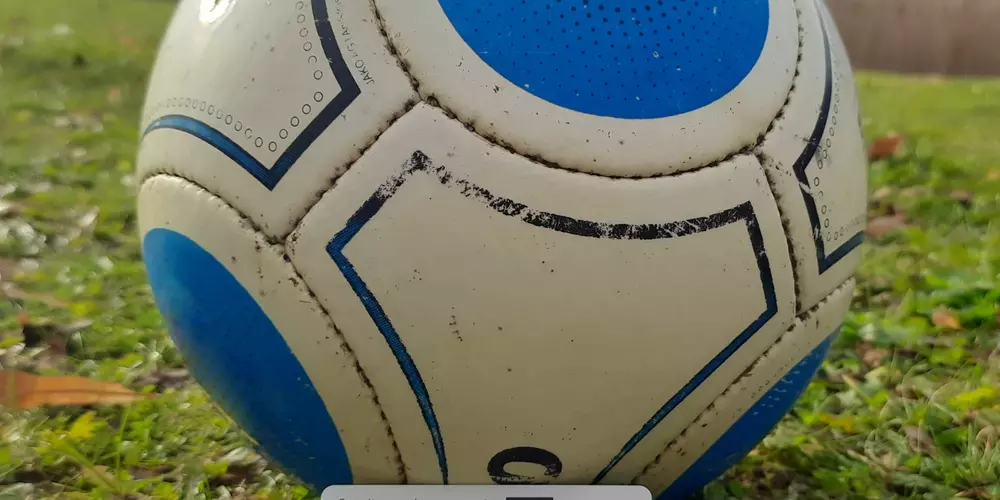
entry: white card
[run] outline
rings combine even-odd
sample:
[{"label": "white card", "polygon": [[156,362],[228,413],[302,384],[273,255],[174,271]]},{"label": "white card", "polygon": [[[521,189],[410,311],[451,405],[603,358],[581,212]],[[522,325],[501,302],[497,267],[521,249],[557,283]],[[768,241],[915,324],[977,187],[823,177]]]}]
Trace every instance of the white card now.
[{"label": "white card", "polygon": [[434,485],[347,485],[327,487],[322,493],[321,500],[651,500],[651,494],[645,487],[634,485],[623,486],[611,485],[452,485],[445,486]]}]

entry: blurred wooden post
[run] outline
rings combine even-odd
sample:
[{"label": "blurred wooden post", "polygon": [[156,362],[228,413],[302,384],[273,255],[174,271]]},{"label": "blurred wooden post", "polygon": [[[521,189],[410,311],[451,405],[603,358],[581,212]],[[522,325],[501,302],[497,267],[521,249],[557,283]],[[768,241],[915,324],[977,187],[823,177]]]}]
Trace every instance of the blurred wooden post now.
[{"label": "blurred wooden post", "polygon": [[926,73],[952,75],[1000,76],[1000,0],[825,0],[836,21],[854,66],[861,69],[909,73]]}]

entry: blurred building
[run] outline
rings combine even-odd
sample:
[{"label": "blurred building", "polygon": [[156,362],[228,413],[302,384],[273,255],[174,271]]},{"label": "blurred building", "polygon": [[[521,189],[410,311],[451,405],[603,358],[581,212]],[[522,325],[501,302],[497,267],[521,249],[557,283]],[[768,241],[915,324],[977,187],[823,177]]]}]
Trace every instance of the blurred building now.
[{"label": "blurred building", "polygon": [[932,73],[954,75],[1000,75],[1000,0],[825,0],[833,15],[856,68],[907,73]]}]

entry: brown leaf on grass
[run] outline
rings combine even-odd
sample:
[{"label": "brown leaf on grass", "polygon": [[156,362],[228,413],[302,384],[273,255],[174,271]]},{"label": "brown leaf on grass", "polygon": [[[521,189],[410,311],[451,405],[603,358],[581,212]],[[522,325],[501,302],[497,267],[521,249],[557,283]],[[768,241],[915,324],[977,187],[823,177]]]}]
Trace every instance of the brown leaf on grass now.
[{"label": "brown leaf on grass", "polygon": [[912,451],[919,453],[931,453],[935,451],[933,439],[925,429],[921,427],[907,426],[905,430],[908,443]]},{"label": "brown leaf on grass", "polygon": [[931,193],[930,189],[925,186],[911,186],[901,189],[899,192],[900,197],[905,198],[919,198],[928,196]]},{"label": "brown leaf on grass", "polygon": [[135,393],[119,384],[73,376],[42,376],[14,370],[0,370],[0,405],[13,409],[29,409],[44,406],[64,406],[98,404],[117,404],[138,401],[152,396]]},{"label": "brown leaf on grass", "polygon": [[77,226],[82,230],[86,232],[92,231],[100,213],[100,207],[93,207],[77,219]]},{"label": "brown leaf on grass", "polygon": [[964,190],[953,190],[950,194],[950,198],[965,208],[969,208],[971,206],[973,198],[973,194],[971,192]]},{"label": "brown leaf on grass", "polygon": [[108,90],[107,95],[107,99],[109,103],[114,104],[120,103],[122,99],[122,93],[120,88],[116,87],[113,87]]},{"label": "brown leaf on grass", "polygon": [[211,487],[231,487],[251,482],[262,474],[266,467],[266,463],[262,460],[248,463],[232,463],[227,466],[226,472],[220,475],[209,478],[208,482]]},{"label": "brown leaf on grass", "polygon": [[117,481],[110,475],[108,466],[97,465],[91,466],[83,467],[81,471],[82,475],[87,478],[90,482],[96,486],[105,486],[114,485]]},{"label": "brown leaf on grass", "polygon": [[249,482],[258,477],[265,469],[267,464],[265,459],[248,448],[241,447],[234,449],[212,464],[213,468],[224,464],[224,471],[214,472],[208,483],[214,487],[222,486],[231,487]]},{"label": "brown leaf on grass", "polygon": [[994,497],[984,490],[979,488],[972,489],[964,490],[955,495],[958,498],[968,498],[978,500],[990,500]]},{"label": "brown leaf on grass", "polygon": [[868,342],[860,342],[855,345],[855,351],[865,364],[873,368],[880,366],[883,360],[890,353],[885,349],[879,348]]},{"label": "brown leaf on grass", "polygon": [[952,329],[957,330],[963,328],[959,319],[949,308],[942,306],[937,308],[936,308],[932,314],[932,323],[936,326],[947,329]]},{"label": "brown leaf on grass", "polygon": [[69,305],[49,294],[30,292],[25,291],[20,288],[12,281],[15,273],[22,268],[21,262],[9,259],[0,259],[0,295],[12,300],[33,301],[40,302],[55,308],[60,308],[64,309],[69,307]]},{"label": "brown leaf on grass", "polygon": [[895,229],[902,227],[906,225],[906,219],[905,214],[899,213],[895,214],[875,217],[869,219],[866,232],[869,237],[874,239],[878,239]]},{"label": "brown leaf on grass", "polygon": [[167,368],[157,370],[136,380],[134,386],[142,387],[149,386],[153,386],[156,392],[162,392],[168,389],[178,389],[188,385],[191,381],[190,372],[185,369],[175,369]]},{"label": "brown leaf on grass", "polygon": [[33,484],[52,480],[51,476],[45,471],[30,467],[26,468],[20,469],[14,471],[11,478],[15,483],[29,483]]},{"label": "brown leaf on grass", "polygon": [[991,181],[995,181],[1000,180],[1000,169],[995,169],[991,170],[987,173],[985,179]]},{"label": "brown leaf on grass", "polygon": [[919,393],[912,387],[899,385],[894,388],[894,392],[902,398],[907,399],[915,400],[921,397]]},{"label": "brown leaf on grass", "polygon": [[66,309],[71,306],[67,303],[60,300],[51,294],[35,292],[29,292],[24,290],[9,282],[4,283],[0,283],[0,294],[12,300],[31,301],[42,303],[54,308],[62,309]]},{"label": "brown leaf on grass", "polygon": [[887,198],[894,193],[894,188],[887,186],[883,186],[878,189],[872,193],[872,200],[882,200]]},{"label": "brown leaf on grass", "polygon": [[25,346],[31,348],[45,346],[49,346],[56,355],[74,354],[80,346],[70,341],[72,335],[91,326],[92,322],[88,320],[81,320],[64,325],[39,322],[33,322],[25,312],[21,311],[18,315],[18,322],[21,326]]},{"label": "brown leaf on grass", "polygon": [[903,137],[897,134],[893,134],[886,136],[880,137],[874,140],[869,149],[869,160],[874,161],[890,157],[895,155],[903,141]]},{"label": "brown leaf on grass", "polygon": [[18,261],[10,259],[0,258],[0,283],[12,280],[14,274],[21,265]]},{"label": "brown leaf on grass", "polygon": [[0,200],[0,220],[4,219],[19,216],[22,212],[22,207],[15,203],[7,201]]},{"label": "brown leaf on grass", "polygon": [[[149,466],[136,466],[129,469],[129,473],[133,479],[140,480],[147,479],[155,477],[166,476],[175,470],[175,466],[164,464],[159,465]],[[168,477],[163,479],[168,482],[173,479]]]},{"label": "brown leaf on grass", "polygon": [[124,48],[129,49],[134,51],[141,50],[145,48],[145,46],[139,43],[135,38],[127,36],[120,36],[118,39],[118,43]]},{"label": "brown leaf on grass", "polygon": [[976,434],[976,441],[984,446],[984,451],[988,453],[993,450],[1000,436],[1000,432],[997,426],[990,425],[983,428]]}]

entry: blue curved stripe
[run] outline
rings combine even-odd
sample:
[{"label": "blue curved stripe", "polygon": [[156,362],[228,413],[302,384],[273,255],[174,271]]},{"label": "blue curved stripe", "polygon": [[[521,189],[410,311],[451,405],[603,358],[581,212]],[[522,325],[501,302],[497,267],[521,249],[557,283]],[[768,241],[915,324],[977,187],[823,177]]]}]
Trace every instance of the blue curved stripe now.
[{"label": "blue curved stripe", "polygon": [[327,245],[327,251],[334,261],[360,300],[394,355],[410,386],[432,438],[442,476],[443,483],[448,484],[448,470],[444,444],[440,429],[426,386],[418,369],[384,310],[343,252],[344,248],[358,232],[368,220],[372,218],[384,204],[387,198],[373,196],[360,208],[348,222],[345,228],[336,235]]},{"label": "blue curved stripe", "polygon": [[209,125],[201,121],[185,115],[172,114],[163,116],[150,123],[147,127],[146,134],[155,130],[170,129],[185,132],[206,142],[224,154],[247,171],[265,185],[272,185],[276,184],[271,171],[244,149],[226,135]]},{"label": "blue curved stripe", "polygon": [[267,190],[273,190],[299,158],[336,118],[340,116],[360,94],[360,88],[350,71],[339,48],[331,25],[326,0],[312,0],[311,5],[317,33],[325,56],[340,89],[336,96],[329,102],[280,155],[273,165],[267,167],[226,135],[198,119],[185,115],[176,114],[163,116],[150,123],[143,132],[143,138],[156,130],[171,129],[188,133],[221,151],[260,182]]}]

